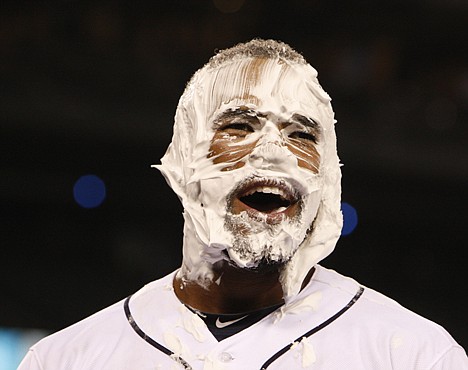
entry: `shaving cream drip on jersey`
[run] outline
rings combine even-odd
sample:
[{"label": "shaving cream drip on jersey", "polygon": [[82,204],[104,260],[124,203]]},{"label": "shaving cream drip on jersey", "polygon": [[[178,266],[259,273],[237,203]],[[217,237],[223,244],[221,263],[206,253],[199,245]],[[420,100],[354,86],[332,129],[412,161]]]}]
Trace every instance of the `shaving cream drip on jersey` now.
[{"label": "shaving cream drip on jersey", "polygon": [[[220,66],[213,67],[208,64],[194,75],[181,98],[176,112],[173,139],[158,168],[179,197],[184,208],[184,228],[183,263],[178,276],[206,287],[213,279],[213,264],[226,258],[244,269],[254,267],[263,261],[286,262],[281,274],[281,281],[286,300],[297,293],[310,268],[332,251],[340,234],[342,223],[340,207],[341,175],[337,153],[333,113],[329,97],[319,85],[316,71],[308,64],[295,63],[281,59],[249,58],[244,56],[223,62]],[[283,217],[272,224],[266,215],[253,217],[246,212],[232,213],[231,201],[236,191],[250,181],[274,189],[282,189],[298,198],[298,210],[294,217]],[[289,131],[280,127],[279,123],[290,121],[294,115],[309,117],[320,125],[320,135],[316,147],[318,164],[311,164],[302,148],[289,139]],[[218,127],[217,118],[228,112],[240,110],[257,117],[259,125],[244,138],[228,137],[213,138]],[[225,143],[225,151],[219,155],[213,148],[219,139]],[[298,158],[305,158],[309,166],[300,165]],[[230,154],[221,158],[227,149]]]}]

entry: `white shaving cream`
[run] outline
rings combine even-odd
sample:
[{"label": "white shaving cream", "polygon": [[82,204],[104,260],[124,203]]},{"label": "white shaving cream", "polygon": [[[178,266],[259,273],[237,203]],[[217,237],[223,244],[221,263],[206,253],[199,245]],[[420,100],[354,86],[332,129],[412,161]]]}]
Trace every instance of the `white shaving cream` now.
[{"label": "white shaving cream", "polygon": [[312,345],[307,337],[303,337],[300,343],[301,343],[302,347],[302,367],[305,368],[309,367],[315,363],[316,361],[316,355],[314,349]]},{"label": "white shaving cream", "polygon": [[322,298],[322,291],[317,291],[308,295],[302,299],[295,300],[295,301],[287,305],[283,305],[280,309],[275,312],[275,319],[274,323],[276,323],[282,319],[285,315],[294,314],[292,315],[299,314],[305,311],[318,311]]},{"label": "white shaving cream", "polygon": [[186,330],[190,334],[199,342],[204,342],[206,338],[203,334],[205,327],[203,320],[197,315],[193,315],[185,306],[181,306],[179,312],[180,310],[182,320],[178,325]]},{"label": "white shaving cream", "polygon": [[[179,197],[184,207],[184,229],[183,262],[178,277],[206,286],[213,280],[213,263],[228,258],[240,267],[254,267],[265,257],[272,261],[288,261],[280,276],[286,300],[297,293],[310,268],[332,251],[341,232],[342,218],[340,209],[341,175],[337,153],[333,114],[329,97],[319,85],[316,72],[309,64],[298,64],[278,59],[238,58],[214,68],[207,65],[195,74],[181,98],[176,112],[173,139],[158,168]],[[228,211],[228,195],[248,179],[253,178],[293,188],[300,195],[302,207],[299,217],[293,220],[285,218],[277,225],[267,225],[266,220],[250,218],[245,212],[234,215]],[[249,135],[245,143],[257,142],[256,147],[241,159],[242,167],[223,171],[229,163],[214,163],[214,158],[209,156],[211,142],[215,132],[214,120],[222,113],[241,107],[246,107],[265,116],[262,127]],[[284,134],[277,129],[277,121],[287,122],[295,113],[311,118],[320,124],[322,132],[317,150],[320,156],[318,173],[299,167],[297,157],[286,148]],[[241,237],[229,227],[232,223],[247,228],[246,236]],[[308,231],[313,223],[313,232]]]}]

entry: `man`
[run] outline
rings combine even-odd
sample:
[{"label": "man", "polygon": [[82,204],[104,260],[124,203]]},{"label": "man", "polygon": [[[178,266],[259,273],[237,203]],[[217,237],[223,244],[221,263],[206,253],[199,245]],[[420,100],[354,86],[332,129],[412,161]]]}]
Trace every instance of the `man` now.
[{"label": "man", "polygon": [[464,351],[443,328],[407,310],[386,297],[317,264],[334,249],[342,227],[340,204],[340,166],[337,154],[333,112],[329,97],[318,83],[316,71],[297,53],[286,44],[270,40],[254,40],[220,52],[193,76],[180,100],[176,113],[173,139],[159,167],[184,206],[183,264],[178,271],[149,284],[131,297],[45,339],[33,346],[19,369],[327,369],[468,369],[468,361]]}]

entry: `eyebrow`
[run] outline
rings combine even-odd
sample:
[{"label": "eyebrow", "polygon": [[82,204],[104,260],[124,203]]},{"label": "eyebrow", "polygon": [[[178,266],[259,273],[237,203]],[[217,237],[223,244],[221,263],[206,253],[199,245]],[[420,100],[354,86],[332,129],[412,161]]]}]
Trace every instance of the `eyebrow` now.
[{"label": "eyebrow", "polygon": [[296,122],[301,124],[307,127],[309,127],[315,130],[320,131],[321,131],[321,127],[319,123],[311,118],[301,115],[296,113],[291,117],[290,122]]},{"label": "eyebrow", "polygon": [[242,118],[251,120],[260,117],[266,117],[266,115],[258,112],[252,109],[238,108],[234,109],[230,109],[221,113],[215,118],[214,123],[215,125],[219,125],[223,120],[231,118]]}]

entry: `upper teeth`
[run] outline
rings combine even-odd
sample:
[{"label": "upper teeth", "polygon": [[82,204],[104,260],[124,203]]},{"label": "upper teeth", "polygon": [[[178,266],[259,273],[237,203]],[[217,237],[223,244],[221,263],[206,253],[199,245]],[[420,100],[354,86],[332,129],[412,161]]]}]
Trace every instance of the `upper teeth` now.
[{"label": "upper teeth", "polygon": [[255,192],[268,193],[279,195],[284,198],[287,196],[285,192],[281,189],[274,187],[263,186],[255,188],[254,188],[248,191],[245,195],[251,195],[255,193]]}]

